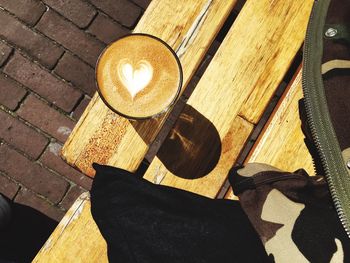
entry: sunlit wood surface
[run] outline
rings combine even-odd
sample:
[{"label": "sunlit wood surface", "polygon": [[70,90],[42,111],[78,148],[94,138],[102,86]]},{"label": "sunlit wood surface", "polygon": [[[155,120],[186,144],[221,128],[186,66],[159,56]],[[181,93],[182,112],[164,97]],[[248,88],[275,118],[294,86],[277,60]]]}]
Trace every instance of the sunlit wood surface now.
[{"label": "sunlit wood surface", "polygon": [[[183,113],[180,117],[152,163],[146,173],[145,178],[155,183],[159,183],[187,190],[210,197],[215,197],[225,180],[230,168],[237,158],[253,128],[261,116],[272,96],[288,69],[296,53],[301,47],[304,37],[308,20],[312,5],[312,1],[278,1],[263,0],[259,1],[247,1],[226,37],[191,96]],[[187,119],[192,115],[187,113],[192,108],[203,118],[213,124],[220,138],[221,148],[217,165],[211,169],[204,167],[215,157],[208,155],[211,159],[201,158],[188,158],[182,166],[187,166],[187,174],[182,171],[181,164],[183,156],[188,156],[200,149],[205,150],[209,147],[215,153],[217,145],[206,122],[202,122],[193,126],[194,133],[205,138],[196,144],[189,133],[183,130],[183,118]],[[183,143],[182,150],[174,152],[174,145]],[[177,153],[179,158],[173,158]]]},{"label": "sunlit wood surface", "polygon": [[[94,162],[113,165],[132,171],[138,167],[145,155],[151,143],[161,128],[166,116],[148,121],[141,121],[132,123],[109,110],[96,93],[70,136],[62,149],[63,158],[70,164],[76,167],[89,176],[94,176],[94,171],[90,165]],[[196,1],[188,0],[183,1],[161,0],[153,0],[140,21],[134,31],[155,35],[169,44],[178,53],[183,69],[185,87],[197,68],[202,58],[217,34],[226,18],[234,6],[237,0],[227,0],[223,1],[213,0],[200,0]]]},{"label": "sunlit wood surface", "polygon": [[[207,174],[191,175],[182,172],[181,177],[175,174],[177,167],[171,167],[174,173],[163,163],[167,155],[167,148],[161,149],[162,157],[158,156],[152,163],[145,175],[147,179],[155,183],[169,185],[199,193],[211,197],[215,197],[223,184],[229,169],[235,160],[270,99],[289,67],[296,53],[302,44],[312,4],[312,0],[262,0],[258,1],[248,0],[189,100],[179,120],[169,135],[163,147],[171,145],[173,139],[189,153],[189,158],[196,147],[185,135],[200,136],[199,145],[204,149],[206,145],[220,150],[212,167],[202,167],[195,154],[191,165],[202,168]],[[164,119],[133,124],[111,112],[96,94],[63,149],[63,156],[72,165],[76,166],[88,175],[93,176],[92,161],[113,165],[132,171],[137,168],[162,124]],[[185,75],[185,84],[189,81],[205,52],[236,2],[234,1],[185,1],[153,0],[134,32],[146,32],[160,37],[177,50],[190,31],[192,25],[204,15],[203,22],[196,32],[192,41],[179,52]],[[107,262],[106,245],[90,215],[90,204],[88,198],[84,196],[77,201],[58,226],[33,262]],[[198,123],[197,131],[191,135],[191,123]],[[211,140],[205,143],[209,130],[212,134]],[[296,118],[297,113],[291,112],[292,118]],[[271,157],[275,163],[280,159]],[[259,156],[266,154],[262,150]],[[281,152],[272,152],[277,156]],[[300,93],[292,96],[299,97]],[[253,157],[257,160],[262,157]],[[189,176],[199,177],[194,179]]]},{"label": "sunlit wood surface", "polygon": [[75,202],[56,228],[39,252],[33,261],[34,262],[50,263],[53,262],[77,263],[98,262],[108,262],[107,253],[107,246],[105,241],[101,235],[91,215],[90,209],[91,207],[90,201],[88,193],[83,193]]},{"label": "sunlit wood surface", "polygon": [[[282,170],[292,172],[300,168],[304,168],[310,175],[314,175],[314,170],[312,158],[304,142],[304,135],[301,129],[301,122],[299,116],[299,107],[298,102],[302,97],[301,72],[301,68],[299,68],[298,72],[290,86],[286,90],[262,133],[258,139],[252,151],[248,157],[245,163],[253,162],[266,163],[276,167]],[[230,189],[227,195],[227,198],[232,199],[236,199],[233,194],[232,189]]]}]

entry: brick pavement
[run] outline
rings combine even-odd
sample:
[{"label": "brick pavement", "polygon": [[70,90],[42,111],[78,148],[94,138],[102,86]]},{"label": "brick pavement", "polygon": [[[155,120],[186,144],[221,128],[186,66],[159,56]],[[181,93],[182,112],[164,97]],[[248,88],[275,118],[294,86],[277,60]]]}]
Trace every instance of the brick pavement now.
[{"label": "brick pavement", "polygon": [[91,187],[91,179],[66,164],[59,156],[60,149],[95,92],[94,75],[94,66],[99,54],[107,44],[119,37],[130,33],[148,5],[151,0],[0,0],[0,120],[1,124],[0,129],[0,192],[17,203],[28,205],[38,210],[57,221],[61,219],[65,212],[80,194]]}]

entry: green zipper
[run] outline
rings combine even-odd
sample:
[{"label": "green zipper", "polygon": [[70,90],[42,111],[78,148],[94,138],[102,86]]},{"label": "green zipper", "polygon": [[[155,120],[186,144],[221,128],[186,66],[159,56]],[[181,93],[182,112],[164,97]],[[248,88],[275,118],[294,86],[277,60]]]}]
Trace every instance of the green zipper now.
[{"label": "green zipper", "polygon": [[321,73],[321,68],[323,49],[323,39],[325,20],[330,2],[330,0],[316,0],[313,7],[306,35],[304,47],[304,52],[302,82],[308,125],[310,126],[312,137],[318,151],[329,187],[336,211],[341,222],[348,236],[350,237],[350,178],[342,156],[340,147],[332,124],[327,105]]}]

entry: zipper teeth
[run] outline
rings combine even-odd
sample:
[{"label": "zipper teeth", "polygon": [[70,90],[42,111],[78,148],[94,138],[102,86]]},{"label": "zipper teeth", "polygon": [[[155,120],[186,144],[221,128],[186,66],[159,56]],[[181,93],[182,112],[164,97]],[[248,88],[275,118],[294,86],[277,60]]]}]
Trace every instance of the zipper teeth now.
[{"label": "zipper teeth", "polygon": [[[315,120],[314,115],[314,111],[311,106],[311,96],[308,89],[305,87],[309,86],[308,79],[305,74],[303,74],[302,81],[302,85],[304,96],[306,113],[307,117],[307,121],[311,131],[311,135],[316,145],[317,150],[323,167],[325,171],[325,174],[333,201],[336,211],[341,222],[349,238],[350,236],[350,232],[349,223],[343,210],[341,202],[332,178],[331,173],[329,169],[323,147],[321,145],[319,136],[317,132]],[[304,49],[304,53],[303,66],[304,64],[303,72],[305,68],[305,65],[309,64],[308,60],[309,56],[309,47],[312,42],[310,42],[309,35],[310,29],[314,23],[314,14],[316,7],[316,5],[320,2],[316,0],[314,3],[310,17],[309,22],[307,33],[305,37]],[[312,86],[314,90],[314,85],[312,85]]]}]

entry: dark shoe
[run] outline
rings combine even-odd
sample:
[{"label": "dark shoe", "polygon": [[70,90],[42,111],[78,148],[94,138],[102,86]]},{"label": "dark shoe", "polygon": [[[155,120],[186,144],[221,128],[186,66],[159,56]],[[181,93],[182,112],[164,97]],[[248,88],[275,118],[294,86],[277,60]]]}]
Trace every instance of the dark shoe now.
[{"label": "dark shoe", "polygon": [[310,129],[313,142],[317,149],[318,157],[322,164],[334,204],[341,222],[350,238],[350,0],[320,0],[315,1],[306,36],[304,50],[303,84],[304,98],[308,125]]},{"label": "dark shoe", "polygon": [[11,208],[9,204],[5,198],[0,194],[0,229],[1,229],[6,226],[9,221],[10,221],[11,217]]}]

